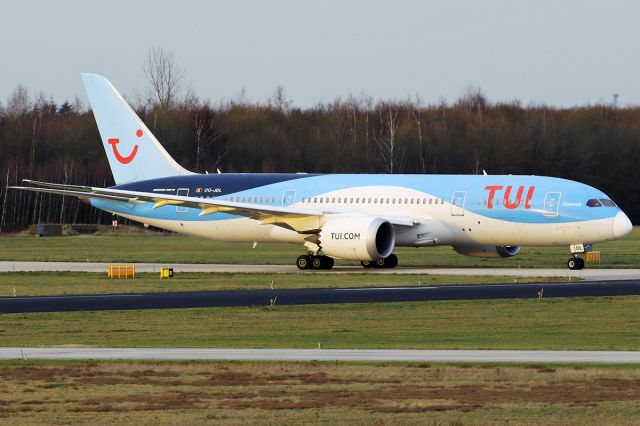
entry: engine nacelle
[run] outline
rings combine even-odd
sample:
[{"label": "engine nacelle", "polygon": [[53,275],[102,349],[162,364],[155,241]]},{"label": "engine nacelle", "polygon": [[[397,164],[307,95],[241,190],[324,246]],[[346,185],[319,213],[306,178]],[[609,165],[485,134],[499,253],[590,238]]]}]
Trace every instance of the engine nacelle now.
[{"label": "engine nacelle", "polygon": [[515,256],[520,252],[521,248],[520,246],[458,246],[453,249],[459,253],[467,256],[487,258],[506,258]]},{"label": "engine nacelle", "polygon": [[330,257],[353,260],[363,260],[376,261],[391,255],[395,245],[395,229],[389,221],[378,217],[364,216],[349,216],[330,220],[323,226],[319,235],[320,245],[324,253]]}]

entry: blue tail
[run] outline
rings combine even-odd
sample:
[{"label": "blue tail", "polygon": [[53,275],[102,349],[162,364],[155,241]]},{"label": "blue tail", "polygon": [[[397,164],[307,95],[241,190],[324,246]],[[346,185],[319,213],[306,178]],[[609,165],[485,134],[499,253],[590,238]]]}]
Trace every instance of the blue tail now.
[{"label": "blue tail", "polygon": [[81,75],[98,127],[116,185],[136,181],[165,177],[193,174],[182,167],[172,158],[111,83],[104,76],[83,73]]}]

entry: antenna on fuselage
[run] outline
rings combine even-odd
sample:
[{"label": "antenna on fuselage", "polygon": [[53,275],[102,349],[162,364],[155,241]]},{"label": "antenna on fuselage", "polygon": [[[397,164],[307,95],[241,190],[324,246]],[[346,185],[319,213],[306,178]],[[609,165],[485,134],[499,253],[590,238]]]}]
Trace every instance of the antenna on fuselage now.
[{"label": "antenna on fuselage", "polygon": [[218,168],[216,169],[218,174],[222,174],[221,170]]},{"label": "antenna on fuselage", "polygon": [[485,175],[486,177],[487,173],[486,170],[484,168],[482,171],[484,176]]}]

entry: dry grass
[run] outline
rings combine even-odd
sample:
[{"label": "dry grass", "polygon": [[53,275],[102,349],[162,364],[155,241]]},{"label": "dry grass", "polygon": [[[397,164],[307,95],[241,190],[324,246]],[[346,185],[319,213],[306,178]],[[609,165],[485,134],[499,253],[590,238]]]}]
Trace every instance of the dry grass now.
[{"label": "dry grass", "polygon": [[479,366],[468,365],[452,366],[419,364],[265,363],[97,363],[0,365],[0,423],[103,423],[110,422],[199,423],[264,424],[326,423],[423,424],[489,424],[493,423],[530,424],[632,424],[640,422],[640,369],[529,366],[525,367]]}]

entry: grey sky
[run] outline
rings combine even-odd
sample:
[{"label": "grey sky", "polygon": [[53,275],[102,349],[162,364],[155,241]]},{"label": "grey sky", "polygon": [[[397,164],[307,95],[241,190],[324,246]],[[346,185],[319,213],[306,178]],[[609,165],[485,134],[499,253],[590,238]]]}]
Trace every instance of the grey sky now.
[{"label": "grey sky", "polygon": [[426,103],[457,99],[469,86],[480,87],[492,101],[519,99],[525,104],[533,101],[559,106],[570,106],[611,100],[612,93],[619,92],[621,104],[640,104],[640,2],[634,0],[436,1],[189,1],[130,0],[90,1],[52,1],[2,0],[0,7],[0,101],[5,105],[7,96],[20,81],[33,93],[42,90],[58,103],[78,95],[85,99],[79,75],[82,71],[104,74],[127,96],[142,93],[148,87],[141,68],[149,47],[155,45],[172,51],[198,96],[215,101],[236,97],[243,87],[248,98],[261,101],[270,97],[279,84],[295,105],[308,106],[340,96],[367,94],[375,98],[402,99],[418,93]]}]

